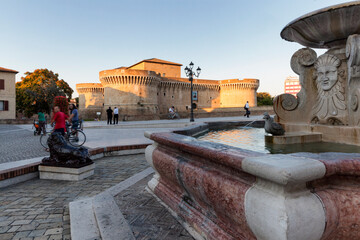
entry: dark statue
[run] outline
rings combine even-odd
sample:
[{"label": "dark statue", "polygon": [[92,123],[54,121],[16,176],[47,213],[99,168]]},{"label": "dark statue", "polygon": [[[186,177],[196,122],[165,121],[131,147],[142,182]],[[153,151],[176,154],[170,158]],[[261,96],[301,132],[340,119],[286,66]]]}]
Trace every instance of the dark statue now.
[{"label": "dark statue", "polygon": [[43,158],[41,165],[53,166],[66,167],[77,168],[92,164],[93,163],[89,156],[90,156],[87,148],[83,147],[74,147],[68,144],[64,138],[61,133],[53,132],[49,137],[47,143],[49,147],[50,153],[50,157]]}]

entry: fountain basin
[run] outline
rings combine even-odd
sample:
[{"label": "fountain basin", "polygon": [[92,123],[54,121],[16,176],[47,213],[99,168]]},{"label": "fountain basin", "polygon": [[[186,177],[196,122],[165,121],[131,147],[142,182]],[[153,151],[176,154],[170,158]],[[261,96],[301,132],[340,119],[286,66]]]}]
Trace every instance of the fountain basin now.
[{"label": "fountain basin", "polygon": [[360,211],[357,207],[360,201],[359,175],[360,159],[358,155],[350,154],[330,153],[317,154],[301,153],[289,155],[276,154],[270,155],[215,143],[200,141],[192,137],[171,133],[154,133],[149,136],[155,143],[146,149],[146,159],[155,170],[156,174],[148,184],[149,188],[196,239],[310,239],[356,239],[360,232]]},{"label": "fountain basin", "polygon": [[321,48],[326,48],[341,47],[345,46],[348,36],[360,33],[360,1],[352,1],[354,2],[345,3],[324,8],[302,16],[289,23],[281,32],[281,37],[287,41],[296,42],[306,47]]}]

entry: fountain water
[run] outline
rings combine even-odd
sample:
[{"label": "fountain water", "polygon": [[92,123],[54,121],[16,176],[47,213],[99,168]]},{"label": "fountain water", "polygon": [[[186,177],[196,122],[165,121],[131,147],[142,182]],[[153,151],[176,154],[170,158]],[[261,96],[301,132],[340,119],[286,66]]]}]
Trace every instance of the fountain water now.
[{"label": "fountain water", "polygon": [[245,128],[249,126],[259,120],[255,120],[251,122],[242,127],[243,128]]}]

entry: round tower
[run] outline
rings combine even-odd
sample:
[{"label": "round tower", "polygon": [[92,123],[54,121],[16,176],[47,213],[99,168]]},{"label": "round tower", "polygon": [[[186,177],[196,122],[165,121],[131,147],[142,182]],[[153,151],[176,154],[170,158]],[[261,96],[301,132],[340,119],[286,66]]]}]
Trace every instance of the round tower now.
[{"label": "round tower", "polygon": [[243,107],[248,100],[250,107],[257,107],[257,98],[256,91],[259,86],[259,79],[245,79],[241,80],[235,79],[228,80],[220,80],[220,103],[221,107]]},{"label": "round tower", "polygon": [[[101,83],[82,83],[80,84],[76,84],[76,89],[79,95],[79,113],[81,118],[86,119],[93,119],[98,117],[97,112],[103,113],[104,97],[104,89]],[[102,113],[103,118],[105,117]]]},{"label": "round tower", "polygon": [[110,107],[112,108],[117,107],[119,108],[119,114],[123,119],[128,120],[136,119],[136,120],[159,119],[159,109],[158,104],[157,91],[160,81],[160,75],[152,71],[144,70],[136,70],[125,68],[120,68],[116,69],[100,71],[99,76],[101,82],[104,87],[104,111]]}]

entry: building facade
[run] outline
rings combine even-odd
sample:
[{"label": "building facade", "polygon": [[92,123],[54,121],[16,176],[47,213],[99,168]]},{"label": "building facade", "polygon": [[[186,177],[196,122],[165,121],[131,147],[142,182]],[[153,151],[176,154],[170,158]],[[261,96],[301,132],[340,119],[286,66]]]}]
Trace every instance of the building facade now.
[{"label": "building facade", "polygon": [[294,77],[290,76],[286,78],[284,84],[284,92],[296,96],[299,91],[300,93],[301,87],[298,77]]},{"label": "building facade", "polygon": [[[104,118],[106,109],[117,107],[120,109],[120,115],[125,116],[127,120],[154,119],[167,118],[169,106],[174,106],[181,116],[186,116],[190,110],[190,83],[188,78],[181,78],[181,64],[170,62],[154,58],[145,60],[128,67],[124,67],[108,70],[101,71],[99,74],[100,83],[84,83],[75,85],[79,95],[79,111],[83,118],[95,118],[99,111]],[[259,86],[259,80],[255,79],[248,79],[240,80],[236,79],[220,80],[216,80],[194,79],[193,83],[194,91],[196,98],[194,98],[195,107],[195,113],[201,113],[224,112],[224,108],[229,111],[239,112],[248,100],[251,107],[257,106],[256,97],[256,91]]]},{"label": "building facade", "polygon": [[0,67],[0,119],[15,119],[16,117],[16,98],[15,83],[16,79],[15,77],[18,72],[14,70],[9,69]]}]

